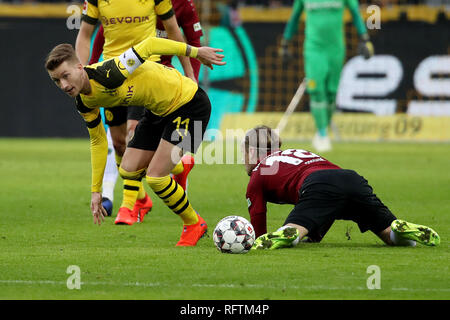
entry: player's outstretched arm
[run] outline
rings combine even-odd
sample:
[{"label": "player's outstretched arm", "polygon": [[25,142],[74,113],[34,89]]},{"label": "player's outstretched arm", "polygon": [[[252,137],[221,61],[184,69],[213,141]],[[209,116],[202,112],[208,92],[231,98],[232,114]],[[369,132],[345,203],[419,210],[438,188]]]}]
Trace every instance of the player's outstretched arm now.
[{"label": "player's outstretched arm", "polygon": [[78,111],[85,121],[90,137],[90,142],[92,179],[91,186],[91,204],[90,206],[94,222],[95,223],[100,225],[104,218],[107,214],[102,205],[102,194],[101,196],[103,178],[108,150],[108,146],[106,134],[101,118],[99,109],[90,109],[84,106],[79,95],[76,99],[76,103]]},{"label": "player's outstretched arm", "polygon": [[[94,127],[88,127],[90,138],[91,162],[92,177],[91,192],[91,204],[90,206],[93,217],[94,223],[100,225],[107,213],[102,204],[102,193],[101,195],[103,178],[107,160],[108,148],[106,133],[101,117],[99,123]],[[98,117],[100,117],[99,111],[97,108],[98,113]],[[99,120],[93,120],[97,122]]]},{"label": "player's outstretched arm", "polygon": [[185,56],[198,59],[199,60],[206,65],[211,68],[213,64],[219,65],[223,65],[227,64],[223,61],[224,55],[217,52],[224,52],[220,49],[207,47],[194,47],[181,42],[160,38],[150,37],[133,47],[129,49],[119,57],[113,58],[118,70],[122,73],[122,75],[126,78],[152,55],[170,55]]},{"label": "player's outstretched arm", "polygon": [[163,55],[169,55],[186,56],[198,59],[203,63],[207,65],[213,65],[211,64],[222,65],[226,63],[223,61],[224,55],[216,52],[223,52],[222,49],[207,47],[199,47],[199,48],[191,46],[185,43],[161,38],[150,37],[140,43],[132,48],[139,57],[144,60],[148,59],[152,54]]}]

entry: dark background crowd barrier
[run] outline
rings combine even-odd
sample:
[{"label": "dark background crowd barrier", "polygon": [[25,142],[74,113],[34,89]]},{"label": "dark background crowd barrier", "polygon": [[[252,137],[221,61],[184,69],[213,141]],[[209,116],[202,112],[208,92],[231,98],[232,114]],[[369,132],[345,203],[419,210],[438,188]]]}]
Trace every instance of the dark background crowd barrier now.
[{"label": "dark background crowd barrier", "polygon": [[58,89],[50,79],[44,67],[45,56],[56,45],[60,43],[75,43],[76,31],[66,28],[66,19],[16,18],[0,18],[0,25],[2,72],[0,88],[1,105],[0,110],[0,136],[57,137],[74,137],[87,136],[87,131],[83,124],[82,120],[74,107],[73,100]]},{"label": "dark background crowd barrier", "polygon": [[[304,76],[302,53],[304,22],[300,24],[300,31],[291,44],[293,59],[286,63],[278,58],[278,48],[283,30],[290,13],[290,7],[275,8],[242,8],[237,16],[230,13],[231,21],[220,16],[210,24],[211,46],[223,47],[227,55],[227,68],[216,68],[209,74],[208,91],[213,104],[213,112],[210,125],[217,129],[224,114],[233,112],[284,111]],[[3,64],[0,85],[0,136],[17,137],[87,137],[87,131],[81,118],[75,110],[73,100],[62,92],[53,84],[44,68],[44,59],[51,48],[60,43],[75,43],[77,29],[69,28],[67,17],[36,17],[31,6],[31,17],[24,17],[21,10],[18,17],[0,15],[1,60]],[[446,107],[450,102],[450,93],[448,87],[448,67],[442,65],[442,72],[431,69],[423,76],[434,89],[437,79],[444,79],[441,90],[432,94],[423,94],[424,88],[417,88],[414,78],[421,63],[428,58],[449,56],[449,12],[443,7],[411,6],[403,8],[383,8],[382,16],[381,29],[369,30],[377,56],[397,61],[401,68],[401,75],[394,77],[397,82],[389,84],[392,88],[384,93],[353,92],[351,97],[337,99],[344,102],[339,108],[353,110],[356,102],[393,100],[395,104],[394,113],[408,113],[412,102],[436,102]],[[345,26],[347,53],[345,71],[353,68],[348,63],[356,55],[358,40],[355,29],[347,15]],[[370,79],[390,79],[387,75],[390,70],[384,70],[381,62],[381,69],[361,76],[355,71],[355,77],[341,83],[341,91],[352,90],[354,82]],[[306,94],[297,111],[309,111],[309,102]],[[201,86],[205,76],[201,74]],[[355,106],[360,111],[369,111]],[[67,4],[63,9],[64,14]]]}]

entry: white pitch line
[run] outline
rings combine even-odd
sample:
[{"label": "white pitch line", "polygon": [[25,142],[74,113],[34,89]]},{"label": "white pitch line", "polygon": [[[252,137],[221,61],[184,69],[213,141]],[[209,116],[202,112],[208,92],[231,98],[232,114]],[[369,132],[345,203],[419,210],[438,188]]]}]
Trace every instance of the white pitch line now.
[{"label": "white pitch line", "polygon": [[[368,288],[359,286],[357,287],[345,287],[313,286],[300,286],[296,285],[282,286],[271,286],[256,284],[205,284],[195,283],[190,285],[192,287],[207,288],[255,288],[278,289],[297,289],[306,290],[339,291],[369,290]],[[127,282],[123,283],[115,282],[81,282],[80,286],[112,286],[135,287],[169,287],[173,285],[157,282],[152,283],[134,282]],[[40,280],[0,280],[0,284],[34,285],[66,285],[66,281]],[[450,292],[450,288],[389,288],[386,290],[399,291],[444,292]],[[186,287],[186,284],[180,284],[174,286],[181,287]],[[381,288],[382,291],[385,288]]]}]

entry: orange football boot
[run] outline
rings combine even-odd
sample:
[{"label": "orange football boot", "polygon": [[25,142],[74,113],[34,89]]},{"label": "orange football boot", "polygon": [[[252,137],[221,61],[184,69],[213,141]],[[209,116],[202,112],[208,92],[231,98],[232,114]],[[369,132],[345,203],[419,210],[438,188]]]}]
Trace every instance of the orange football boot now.
[{"label": "orange football boot", "polygon": [[182,173],[173,176],[174,180],[186,191],[187,185],[187,179],[188,175],[194,166],[195,162],[194,161],[194,157],[188,154],[185,154],[181,159],[184,169]]},{"label": "orange football boot", "polygon": [[207,225],[205,221],[202,217],[198,215],[198,217],[199,221],[195,224],[191,225],[184,225],[183,227],[183,231],[179,241],[176,245],[177,246],[195,246],[199,240],[201,238],[205,235],[207,234]]},{"label": "orange football boot", "polygon": [[133,208],[134,213],[137,217],[137,222],[143,222],[145,215],[150,211],[151,211],[153,204],[151,199],[146,193],[146,196],[142,199],[138,199],[135,204]]},{"label": "orange football boot", "polygon": [[132,225],[138,221],[138,217],[136,213],[126,207],[120,207],[117,216],[115,220],[115,224],[123,224]]}]

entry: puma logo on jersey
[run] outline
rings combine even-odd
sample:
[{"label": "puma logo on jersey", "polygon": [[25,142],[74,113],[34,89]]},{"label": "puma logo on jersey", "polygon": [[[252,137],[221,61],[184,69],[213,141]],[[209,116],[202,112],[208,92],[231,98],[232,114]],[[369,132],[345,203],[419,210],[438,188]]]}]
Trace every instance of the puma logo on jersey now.
[{"label": "puma logo on jersey", "polygon": [[134,93],[134,86],[128,86],[128,90],[125,97],[122,101],[123,104],[128,104],[130,101]]}]

